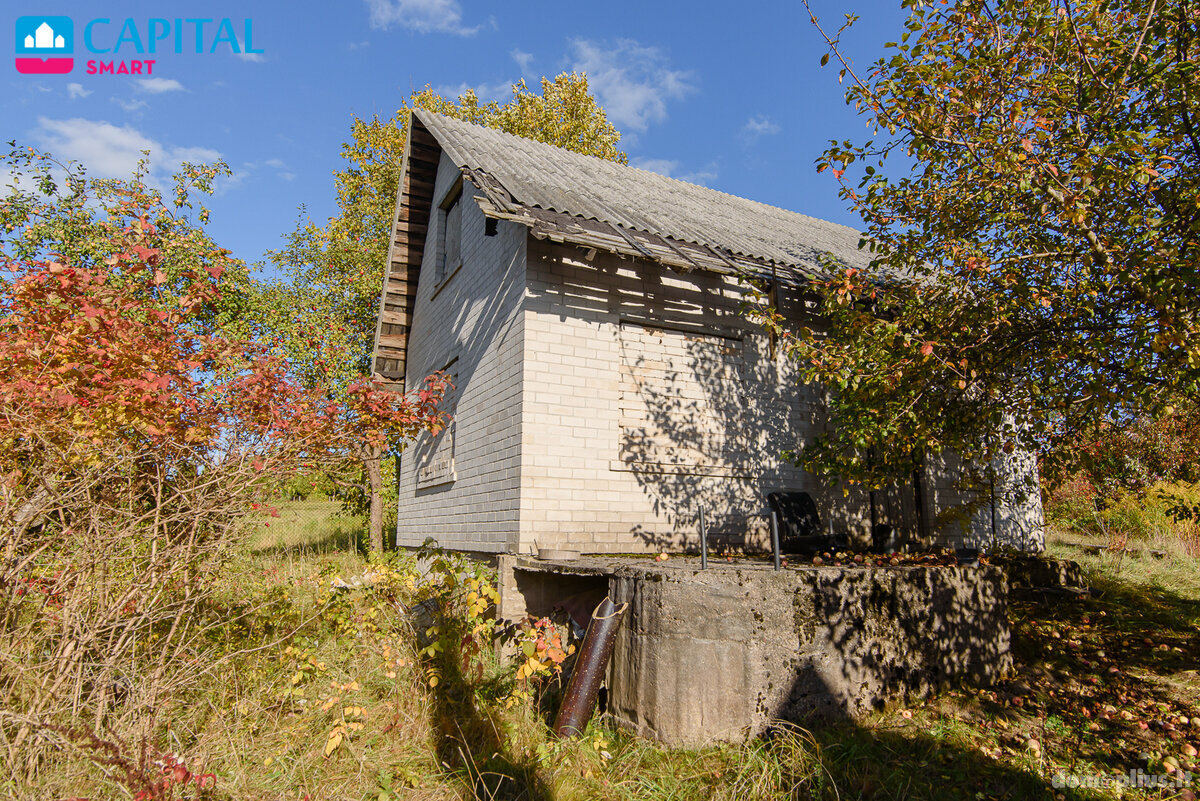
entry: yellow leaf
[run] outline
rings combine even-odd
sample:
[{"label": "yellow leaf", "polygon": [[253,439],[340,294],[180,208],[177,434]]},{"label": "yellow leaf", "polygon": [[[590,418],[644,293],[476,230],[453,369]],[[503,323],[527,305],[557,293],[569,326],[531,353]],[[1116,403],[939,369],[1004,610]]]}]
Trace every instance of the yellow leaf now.
[{"label": "yellow leaf", "polygon": [[343,734],[340,729],[336,729],[331,732],[324,748],[324,756],[328,757],[335,750],[339,747],[343,739]]},{"label": "yellow leaf", "polygon": [[335,705],[341,698],[335,696],[324,703],[321,707],[321,711],[327,711]]}]

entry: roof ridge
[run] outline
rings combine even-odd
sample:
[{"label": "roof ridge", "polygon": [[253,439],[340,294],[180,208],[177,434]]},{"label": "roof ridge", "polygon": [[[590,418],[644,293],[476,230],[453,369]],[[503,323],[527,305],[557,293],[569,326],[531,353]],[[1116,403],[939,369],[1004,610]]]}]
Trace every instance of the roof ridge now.
[{"label": "roof ridge", "polygon": [[622,163],[580,152],[534,139],[425,109],[418,108],[411,110],[423,116],[427,115],[451,124],[477,128],[498,136],[529,143],[535,146],[548,148],[575,157],[586,159],[605,165],[633,170],[651,176],[655,179],[668,181],[742,202],[800,217],[814,222],[845,229],[861,236],[862,232],[850,226],[816,217],[777,205],[767,203],[660,173],[629,163]]},{"label": "roof ridge", "polygon": [[642,233],[808,273],[821,267],[823,254],[830,254],[846,266],[866,267],[871,257],[860,245],[864,235],[854,228],[633,166],[592,156],[424,109],[413,109],[412,113],[459,169],[486,172],[508,191],[517,205],[610,225],[634,233]]}]

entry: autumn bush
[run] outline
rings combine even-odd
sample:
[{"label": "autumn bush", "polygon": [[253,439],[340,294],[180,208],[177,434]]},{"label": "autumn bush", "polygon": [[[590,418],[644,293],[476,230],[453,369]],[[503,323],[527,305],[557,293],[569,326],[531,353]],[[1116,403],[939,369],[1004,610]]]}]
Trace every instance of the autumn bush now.
[{"label": "autumn bush", "polygon": [[1146,541],[1176,542],[1193,555],[1200,555],[1200,406],[1194,402],[1181,402],[1156,416],[1140,415],[1121,427],[1106,423],[1078,439],[1076,468],[1062,480],[1046,488],[1046,510],[1051,521],[1061,528],[1082,533]]},{"label": "autumn bush", "polygon": [[7,197],[0,209],[6,235],[0,290],[0,697],[0,759],[9,782],[28,785],[48,765],[79,758],[101,768],[136,798],[166,798],[205,791],[207,779],[173,752],[164,738],[173,706],[186,704],[200,674],[230,659],[231,630],[254,609],[216,596],[222,571],[248,528],[262,518],[264,498],[296,471],[316,468],[364,442],[376,447],[444,422],[437,408],[444,386],[436,376],[411,396],[396,396],[362,380],[336,400],[300,387],[283,359],[221,328],[231,303],[224,274],[237,265],[178,213],[187,205],[186,189],[169,202],[138,181],[105,184],[99,210],[78,198],[89,185],[73,181],[70,210],[54,206],[53,187]]}]

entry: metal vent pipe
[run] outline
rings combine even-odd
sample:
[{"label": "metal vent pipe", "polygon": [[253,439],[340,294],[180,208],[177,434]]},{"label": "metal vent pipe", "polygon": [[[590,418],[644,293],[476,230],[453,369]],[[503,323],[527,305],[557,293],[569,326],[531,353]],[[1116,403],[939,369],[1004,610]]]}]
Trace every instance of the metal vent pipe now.
[{"label": "metal vent pipe", "polygon": [[618,608],[607,595],[593,613],[576,660],[565,694],[553,727],[554,733],[560,737],[570,737],[582,734],[593,713],[607,665],[613,649],[616,633],[628,604],[623,602]]}]

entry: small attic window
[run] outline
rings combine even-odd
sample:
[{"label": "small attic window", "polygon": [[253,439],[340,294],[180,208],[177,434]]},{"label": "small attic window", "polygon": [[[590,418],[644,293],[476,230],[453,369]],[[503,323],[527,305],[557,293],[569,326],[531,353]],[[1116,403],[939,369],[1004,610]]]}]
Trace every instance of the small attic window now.
[{"label": "small attic window", "polygon": [[462,198],[462,186],[460,181],[447,195],[440,207],[439,214],[440,242],[438,268],[438,284],[442,283],[454,274],[462,264],[461,248]]}]

